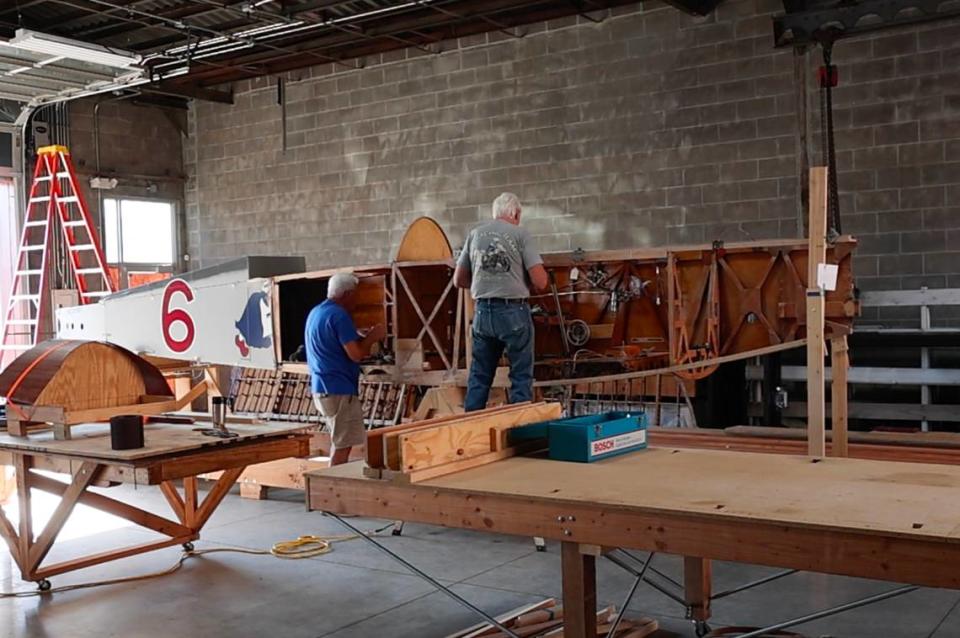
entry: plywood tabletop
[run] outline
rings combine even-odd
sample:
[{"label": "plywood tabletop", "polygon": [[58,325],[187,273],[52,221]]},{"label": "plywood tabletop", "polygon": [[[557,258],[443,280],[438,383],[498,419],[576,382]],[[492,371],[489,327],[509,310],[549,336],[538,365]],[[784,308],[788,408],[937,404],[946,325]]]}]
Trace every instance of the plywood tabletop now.
[{"label": "plywood tabletop", "polygon": [[[591,464],[567,463],[536,458],[517,457],[417,484],[409,488],[532,498],[545,501],[597,503],[615,509],[633,509],[782,523],[825,529],[850,530],[894,536],[960,541],[960,467],[941,465],[831,458],[814,462],[809,457],[709,450],[650,448],[643,451]],[[360,463],[308,473],[319,478],[372,481],[360,476]]]},{"label": "plywood tabletop", "polygon": [[123,463],[137,463],[164,456],[183,453],[195,450],[234,446],[257,439],[278,437],[305,431],[307,424],[272,422],[252,424],[228,424],[229,430],[238,434],[238,438],[224,439],[205,435],[194,429],[211,427],[210,422],[198,422],[189,425],[183,424],[152,423],[145,426],[144,447],[130,450],[112,450],[108,424],[99,423],[74,426],[71,430],[72,440],[55,440],[52,431],[32,433],[27,437],[14,437],[5,433],[0,435],[0,451],[27,451],[47,454],[99,459]]}]

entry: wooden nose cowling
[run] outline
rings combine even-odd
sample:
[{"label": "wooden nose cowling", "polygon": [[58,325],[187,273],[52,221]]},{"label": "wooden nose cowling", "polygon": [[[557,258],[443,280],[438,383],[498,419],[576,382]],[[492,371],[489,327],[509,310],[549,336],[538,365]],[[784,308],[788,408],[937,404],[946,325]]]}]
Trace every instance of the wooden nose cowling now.
[{"label": "wooden nose cowling", "polygon": [[[155,414],[173,409],[174,396],[162,373],[150,363],[120,346],[99,342],[72,340],[50,340],[39,344],[16,359],[0,375],[0,394],[7,399],[7,418],[9,433],[25,435],[27,425],[52,424],[55,428],[83,422],[104,421],[117,414]],[[69,438],[69,429],[57,430],[58,438]]]}]

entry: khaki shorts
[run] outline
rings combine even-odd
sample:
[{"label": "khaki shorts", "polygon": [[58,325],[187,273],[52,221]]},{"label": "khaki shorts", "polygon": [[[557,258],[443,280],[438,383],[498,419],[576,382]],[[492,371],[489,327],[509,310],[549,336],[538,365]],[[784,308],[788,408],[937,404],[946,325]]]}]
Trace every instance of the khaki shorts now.
[{"label": "khaki shorts", "polygon": [[326,421],[331,434],[332,443],[335,448],[342,448],[360,446],[365,443],[366,433],[364,424],[361,399],[357,396],[349,395],[328,395],[314,394],[313,399],[317,408]]}]

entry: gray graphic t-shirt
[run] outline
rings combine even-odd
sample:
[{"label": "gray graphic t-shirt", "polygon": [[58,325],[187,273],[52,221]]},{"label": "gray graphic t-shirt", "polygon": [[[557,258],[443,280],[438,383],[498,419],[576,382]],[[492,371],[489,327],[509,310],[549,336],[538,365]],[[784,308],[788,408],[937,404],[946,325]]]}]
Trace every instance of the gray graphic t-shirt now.
[{"label": "gray graphic t-shirt", "polygon": [[493,298],[527,298],[529,294],[527,269],[543,262],[528,229],[499,220],[493,220],[475,228],[469,233],[458,261],[459,266],[469,269],[472,274],[471,292],[474,299]]}]

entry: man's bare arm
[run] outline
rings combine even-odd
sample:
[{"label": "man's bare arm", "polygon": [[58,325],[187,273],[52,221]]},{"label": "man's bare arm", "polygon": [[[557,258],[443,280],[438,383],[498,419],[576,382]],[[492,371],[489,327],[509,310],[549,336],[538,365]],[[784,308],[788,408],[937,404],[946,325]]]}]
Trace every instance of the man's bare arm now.
[{"label": "man's bare arm", "polygon": [[538,264],[528,269],[528,273],[530,278],[532,290],[537,293],[546,291],[549,284],[548,275],[543,265],[542,264]]},{"label": "man's bare arm", "polygon": [[454,282],[457,288],[468,289],[471,287],[472,279],[472,274],[470,270],[462,266],[458,265],[455,270],[454,277]]},{"label": "man's bare arm", "polygon": [[373,344],[381,340],[386,334],[386,330],[384,324],[379,324],[370,329],[367,335],[360,339],[346,343],[343,347],[349,358],[353,361],[358,363],[368,356]]}]

